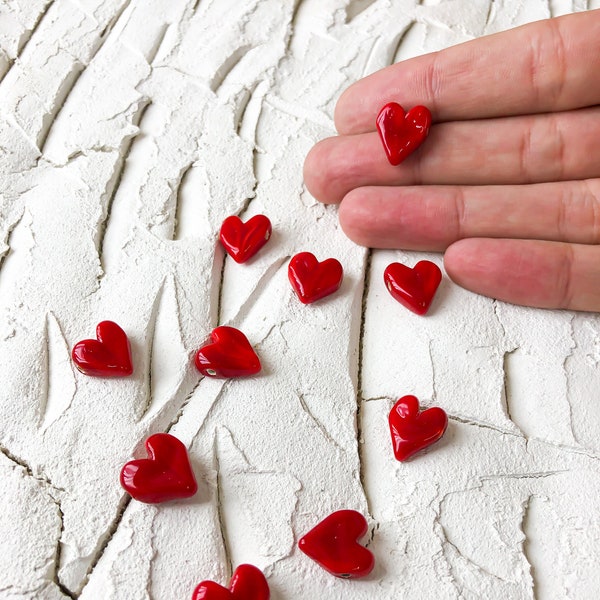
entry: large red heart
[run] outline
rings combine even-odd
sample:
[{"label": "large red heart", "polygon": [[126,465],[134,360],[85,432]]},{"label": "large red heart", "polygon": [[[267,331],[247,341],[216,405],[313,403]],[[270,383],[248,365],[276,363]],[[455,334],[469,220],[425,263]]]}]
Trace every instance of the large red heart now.
[{"label": "large red heart", "polygon": [[444,410],[438,407],[432,407],[419,413],[419,401],[415,396],[407,395],[398,400],[389,414],[389,423],[395,457],[399,461],[404,461],[417,452],[429,446],[439,440],[446,430],[448,422],[447,415]]},{"label": "large red heart", "polygon": [[343,268],[339,261],[333,258],[319,262],[311,252],[302,252],[291,258],[288,268],[288,278],[300,301],[305,304],[314,302],[337,291],[341,285],[343,277]]},{"label": "large red heart", "polygon": [[252,565],[246,564],[242,564],[235,571],[233,575],[228,589],[212,581],[202,581],[195,589],[191,600],[269,600],[270,593],[267,581],[263,574],[259,569]]},{"label": "large red heart", "polygon": [[225,219],[220,230],[220,240],[229,255],[238,263],[244,263],[257,253],[267,242],[270,238],[272,231],[271,221],[264,215],[256,215],[244,223],[238,216],[231,216]]},{"label": "large red heart", "polygon": [[298,545],[302,551],[333,575],[343,578],[357,578],[366,576],[371,572],[374,566],[374,558],[372,553],[356,541],[364,536],[368,529],[367,521],[359,512],[352,510],[341,510],[333,513],[327,517],[300,539]]},{"label": "large red heart", "polygon": [[203,375],[211,377],[224,378],[247,376],[258,373],[261,369],[261,363],[245,335],[240,331],[232,327],[220,326],[213,330],[211,334],[212,343],[208,343],[199,349],[195,358],[195,366]]},{"label": "large red heart", "polygon": [[97,339],[86,339],[77,343],[72,350],[72,359],[78,369],[87,375],[109,377],[129,376],[133,371],[129,340],[121,327],[112,321],[102,321],[97,325],[96,334]]},{"label": "large red heart", "polygon": [[376,121],[376,125],[389,162],[395,166],[399,164],[420,146],[428,135],[432,119],[429,109],[423,106],[415,106],[406,113],[400,104],[392,102],[385,105],[378,114]]},{"label": "large red heart", "polygon": [[407,308],[419,315],[423,315],[427,313],[442,278],[441,270],[435,263],[428,261],[419,261],[413,269],[400,263],[392,263],[384,270],[384,281],[388,290],[393,297]]},{"label": "large red heart", "polygon": [[197,484],[189,460],[186,448],[182,442],[172,435],[165,433],[158,433],[151,436],[146,440],[145,444],[149,458],[134,460],[125,464],[121,471],[120,480],[122,487],[136,500],[147,503],[158,503],[181,498],[193,497],[197,490]]}]

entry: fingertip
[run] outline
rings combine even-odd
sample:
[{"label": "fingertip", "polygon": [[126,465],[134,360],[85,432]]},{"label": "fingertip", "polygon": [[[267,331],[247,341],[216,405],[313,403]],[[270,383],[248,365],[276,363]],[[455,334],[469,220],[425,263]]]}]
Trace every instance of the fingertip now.
[{"label": "fingertip", "polygon": [[527,293],[522,293],[526,287],[522,285],[523,272],[518,257],[520,246],[519,240],[492,239],[482,238],[469,238],[456,241],[447,248],[444,257],[444,267],[451,280],[461,287],[482,295],[519,304],[532,304],[528,301]]},{"label": "fingertip", "polygon": [[385,159],[383,152],[379,154],[373,150],[379,147],[379,140],[375,134],[367,134],[363,136],[337,136],[324,139],[317,143],[309,152],[305,160],[304,169],[304,180],[309,191],[315,198],[324,203],[335,204],[340,203],[345,195],[352,189],[368,184],[372,181],[380,181],[390,176],[389,172],[391,168]]},{"label": "fingertip", "polygon": [[327,138],[316,143],[308,153],[305,159],[303,169],[303,174],[305,185],[312,196],[319,201],[325,203],[339,203],[341,198],[333,192],[334,186],[332,180],[332,174],[328,168],[332,151],[332,140],[336,138]]},{"label": "fingertip", "polygon": [[461,239],[449,245],[444,254],[444,267],[449,277],[456,283],[464,287],[465,278],[472,270],[477,268],[470,259],[476,248],[472,248],[477,240],[471,239]]},{"label": "fingertip", "polygon": [[[591,246],[580,246],[557,242],[530,240],[469,238],[461,240],[451,245],[445,253],[444,264],[448,276],[458,285],[479,294],[515,304],[543,308],[563,308],[579,310],[597,310],[599,300],[597,286],[589,284],[589,274],[597,275],[598,252]],[[576,260],[572,259],[574,248],[578,248]]]},{"label": "fingertip", "polygon": [[304,159],[303,168],[303,180],[306,188],[311,195],[318,200],[316,192],[317,188],[316,182],[317,172],[315,168],[315,160],[314,156],[318,143],[311,148]]},{"label": "fingertip", "polygon": [[533,304],[523,292],[523,286],[518,284],[520,277],[518,266],[514,263],[515,255],[509,240],[495,239],[469,238],[458,240],[449,246],[444,255],[444,267],[447,274],[454,283],[472,292],[485,296],[517,304]]},{"label": "fingertip", "polygon": [[353,113],[353,99],[355,95],[354,89],[357,84],[353,84],[344,91],[338,99],[334,111],[334,122],[337,132],[341,135],[348,135],[354,133],[356,128],[352,117]]},{"label": "fingertip", "polygon": [[338,216],[341,228],[347,237],[359,245],[367,247],[371,246],[373,240],[369,233],[372,228],[371,223],[373,211],[369,204],[368,199],[360,187],[349,192],[343,199],[339,207]]}]

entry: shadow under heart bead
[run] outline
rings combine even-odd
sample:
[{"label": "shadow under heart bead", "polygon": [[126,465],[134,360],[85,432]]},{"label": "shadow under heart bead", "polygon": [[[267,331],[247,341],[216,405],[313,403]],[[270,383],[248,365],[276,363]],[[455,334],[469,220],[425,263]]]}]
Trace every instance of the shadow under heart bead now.
[{"label": "shadow under heart bead", "polygon": [[372,553],[357,541],[367,533],[368,527],[367,522],[363,515],[353,510],[340,510],[329,515],[301,538],[298,543],[299,549],[316,562],[327,571],[337,577],[346,579],[366,577],[374,567],[374,558]]},{"label": "shadow under heart bead", "polygon": [[200,348],[195,357],[195,367],[205,376],[216,378],[226,378],[250,376],[258,373],[261,369],[261,364],[259,359],[245,335],[237,329],[227,326],[219,326],[211,332],[211,341]]},{"label": "shadow under heart bead", "polygon": [[96,339],[86,339],[79,342],[73,347],[71,355],[74,363],[78,370],[87,375],[101,377],[118,377],[131,375],[133,370],[130,345],[127,335],[120,326],[111,321],[101,321],[96,328]]},{"label": "shadow under heart bead", "polygon": [[229,585],[229,589],[222,586],[212,581],[202,581],[195,589],[191,600],[269,600],[270,596],[270,592],[268,584],[264,575],[257,567],[247,564],[241,564],[234,572]]},{"label": "shadow under heart bead", "polygon": [[423,106],[415,106],[406,113],[400,104],[392,102],[385,105],[378,114],[376,121],[376,126],[388,160],[393,166],[397,166],[418,148],[425,140],[429,132],[432,120],[430,110]]},{"label": "shadow under heart bead", "polygon": [[220,239],[221,243],[229,255],[238,263],[244,263],[254,256],[270,239],[272,231],[272,226],[270,220],[264,215],[256,215],[244,223],[238,216],[231,216],[225,219],[220,230]]},{"label": "shadow under heart bead", "polygon": [[331,258],[319,262],[311,252],[302,252],[292,257],[288,267],[288,277],[293,289],[301,302],[307,304],[317,301],[335,292],[340,288],[343,277],[343,267],[337,259]]},{"label": "shadow under heart bead", "polygon": [[419,261],[412,269],[401,263],[392,263],[384,270],[384,281],[387,289],[394,299],[413,312],[419,315],[427,314],[442,278],[442,273],[438,266],[430,261]]},{"label": "shadow under heart bead", "polygon": [[445,433],[448,422],[447,415],[444,410],[438,407],[433,407],[420,412],[418,399],[414,396],[408,395],[401,398],[396,402],[389,415],[389,424],[395,458],[399,461],[406,460],[421,450],[437,442]]},{"label": "shadow under heart bead", "polygon": [[190,463],[186,447],[178,438],[166,433],[158,433],[149,437],[145,443],[149,458],[134,460],[126,463],[121,471],[120,482],[123,488],[135,499],[142,502],[155,504],[193,496],[197,491],[197,484]]}]

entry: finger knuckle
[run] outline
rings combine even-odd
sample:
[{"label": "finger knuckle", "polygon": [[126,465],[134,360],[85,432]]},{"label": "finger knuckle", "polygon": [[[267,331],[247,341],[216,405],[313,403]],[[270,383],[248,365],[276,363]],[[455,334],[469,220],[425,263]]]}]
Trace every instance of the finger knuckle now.
[{"label": "finger knuckle", "polygon": [[564,94],[566,78],[568,74],[567,53],[567,46],[562,27],[558,20],[550,19],[547,23],[547,27],[541,29],[539,34],[530,40],[527,64],[527,69],[533,97],[537,104],[553,106],[560,104]]},{"label": "finger knuckle", "polygon": [[559,301],[558,308],[568,308],[573,306],[574,296],[574,250],[572,244],[564,244],[560,256],[560,260],[556,272],[556,281],[555,288],[557,291]]},{"label": "finger knuckle", "polygon": [[589,243],[597,245],[600,244],[600,179],[593,179],[591,180],[584,180],[582,183],[583,188],[582,203],[582,211],[587,228],[590,228],[591,232]]}]

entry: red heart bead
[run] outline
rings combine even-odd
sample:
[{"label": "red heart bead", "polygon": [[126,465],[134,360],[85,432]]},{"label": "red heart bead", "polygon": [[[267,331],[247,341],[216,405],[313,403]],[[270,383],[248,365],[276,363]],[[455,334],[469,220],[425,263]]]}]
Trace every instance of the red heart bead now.
[{"label": "red heart bead", "polygon": [[131,375],[133,371],[130,346],[127,336],[121,327],[112,321],[103,321],[98,324],[96,330],[96,339],[86,339],[77,343],[72,350],[72,359],[78,369],[85,374],[93,376],[114,377]]},{"label": "red heart bead", "polygon": [[341,285],[343,277],[343,268],[339,261],[333,258],[319,262],[311,252],[302,252],[291,258],[288,268],[288,277],[293,288],[301,302],[305,304],[314,302],[337,291]]},{"label": "red heart bead", "polygon": [[146,440],[145,444],[149,458],[134,460],[125,464],[121,471],[120,480],[122,487],[136,500],[147,503],[158,503],[181,498],[193,497],[197,490],[197,484],[189,460],[186,448],[182,442],[172,435],[165,433],[158,433],[151,436]]},{"label": "red heart bead", "polygon": [[267,581],[263,574],[257,567],[247,564],[242,564],[235,571],[233,575],[228,589],[212,581],[202,581],[195,589],[191,600],[269,600],[270,593]]},{"label": "red heart bead", "polygon": [[419,401],[415,396],[409,395],[401,398],[396,402],[389,415],[389,423],[395,457],[399,461],[404,461],[417,452],[429,446],[439,440],[447,429],[448,419],[444,410],[438,407],[432,407],[419,413]]},{"label": "red heart bead", "polygon": [[393,297],[407,308],[419,315],[423,315],[427,313],[442,278],[442,273],[437,265],[429,261],[420,261],[412,269],[400,263],[392,263],[384,270],[384,281],[388,290]]},{"label": "red heart bead", "polygon": [[220,230],[220,240],[229,255],[238,263],[244,263],[257,253],[267,242],[270,238],[272,231],[271,221],[264,215],[257,215],[249,219],[245,224],[238,216],[231,216],[225,219]]},{"label": "red heart bead", "polygon": [[298,545],[302,551],[333,575],[343,578],[359,578],[368,575],[374,567],[374,558],[372,553],[356,541],[364,536],[368,529],[367,521],[359,512],[352,510],[341,510],[333,513],[327,517],[300,539]]},{"label": "red heart bead", "polygon": [[399,164],[420,146],[427,136],[431,125],[432,117],[429,109],[423,106],[415,106],[406,113],[400,104],[392,102],[385,105],[378,114],[376,121],[376,125],[389,162],[395,166]]},{"label": "red heart bead", "polygon": [[198,350],[195,359],[196,368],[205,376],[223,378],[247,376],[257,374],[261,369],[261,363],[245,335],[240,331],[234,328],[226,326],[220,326],[213,330],[211,337],[212,342],[205,345]]}]

